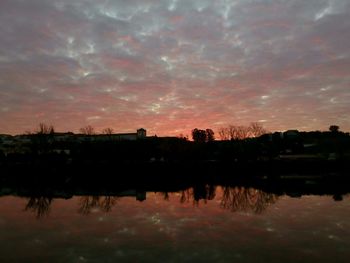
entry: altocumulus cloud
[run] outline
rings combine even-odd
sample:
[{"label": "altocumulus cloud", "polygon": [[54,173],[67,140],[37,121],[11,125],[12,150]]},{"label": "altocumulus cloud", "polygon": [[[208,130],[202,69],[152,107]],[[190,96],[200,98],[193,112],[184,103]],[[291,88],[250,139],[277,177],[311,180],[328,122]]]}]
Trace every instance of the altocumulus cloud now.
[{"label": "altocumulus cloud", "polygon": [[124,1],[76,0],[30,0],[1,0],[0,5],[0,132],[5,133],[20,133],[33,128],[41,121],[52,123],[59,130],[77,130],[88,123],[98,130],[108,126],[117,131],[133,131],[139,127],[146,127],[151,134],[167,135],[187,134],[194,127],[215,129],[228,124],[246,124],[253,121],[262,121],[269,130],[281,130],[295,128],[307,130],[326,129],[331,124],[339,124],[343,130],[350,130],[350,88],[350,2],[346,0],[235,0],[199,1],[171,0],[167,1],[137,0]]}]

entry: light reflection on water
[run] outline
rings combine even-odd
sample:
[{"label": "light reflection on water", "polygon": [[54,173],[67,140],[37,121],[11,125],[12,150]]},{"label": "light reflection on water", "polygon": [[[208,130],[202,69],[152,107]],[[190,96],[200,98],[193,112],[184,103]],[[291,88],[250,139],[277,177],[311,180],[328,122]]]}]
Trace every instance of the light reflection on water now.
[{"label": "light reflection on water", "polygon": [[[259,189],[240,187],[230,187],[226,186],[220,187],[209,185],[203,185],[173,193],[165,192],[154,193],[165,201],[177,201],[182,204],[187,203],[191,203],[195,206],[198,206],[202,203],[207,204],[208,201],[215,200],[221,208],[229,210],[233,212],[242,211],[250,211],[259,214],[263,212],[270,205],[274,203],[278,200],[277,194],[267,193]],[[94,196],[87,195],[79,197],[78,208],[78,212],[82,214],[89,214],[93,211],[99,210],[105,212],[110,212],[121,198],[134,196],[136,200],[141,201],[146,200],[147,193],[134,190],[130,190],[128,191],[121,192],[117,195],[111,196]],[[54,199],[52,197],[42,196],[32,196],[27,198],[28,202],[25,206],[25,210],[35,213],[38,218],[49,216],[51,204]],[[148,197],[152,197],[153,193],[149,193],[148,192]]]},{"label": "light reflection on water", "polygon": [[347,196],[340,202],[335,202],[331,196],[304,196],[297,198],[278,196],[252,188],[203,186],[174,193],[160,193],[148,192],[145,197],[142,192],[125,192],[119,196],[77,196],[70,199],[57,199],[37,196],[29,198],[6,196],[0,198],[0,262],[155,262],[214,262],[335,262],[348,262],[350,239],[350,200]]}]

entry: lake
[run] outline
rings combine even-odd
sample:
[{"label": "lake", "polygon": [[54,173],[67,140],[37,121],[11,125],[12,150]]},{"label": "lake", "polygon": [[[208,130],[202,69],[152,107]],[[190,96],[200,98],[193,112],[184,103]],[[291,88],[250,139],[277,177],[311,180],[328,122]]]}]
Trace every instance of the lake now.
[{"label": "lake", "polygon": [[181,262],[349,262],[350,252],[350,200],[348,195],[340,196],[329,196],[305,195],[297,197],[267,193],[254,188],[236,187],[205,186],[200,189],[190,188],[182,191],[170,193],[158,192],[140,192],[132,190],[122,192],[117,196],[74,196],[67,199],[38,196],[20,197],[12,195],[0,197],[0,262]]}]

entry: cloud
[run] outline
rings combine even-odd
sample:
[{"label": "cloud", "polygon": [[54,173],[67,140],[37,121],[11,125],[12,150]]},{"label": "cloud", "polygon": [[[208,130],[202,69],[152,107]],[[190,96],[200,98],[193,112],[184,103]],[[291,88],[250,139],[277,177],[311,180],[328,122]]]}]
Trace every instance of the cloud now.
[{"label": "cloud", "polygon": [[183,1],[179,0],[159,1],[129,1],[55,0],[51,1],[35,0],[31,1],[3,0],[0,4],[0,108],[1,117],[0,128],[2,133],[20,133],[35,126],[37,122],[45,121],[54,124],[58,130],[69,130],[78,131],[80,127],[91,123],[98,129],[112,127],[116,131],[132,131],[142,126],[153,134],[166,135],[189,134],[192,128],[216,128],[230,124],[246,124],[252,121],[264,120],[264,124],[269,130],[300,129],[326,129],[331,124],[337,124],[344,130],[350,130],[349,108],[350,60],[350,4],[345,0],[299,0],[281,1],[255,0]]}]

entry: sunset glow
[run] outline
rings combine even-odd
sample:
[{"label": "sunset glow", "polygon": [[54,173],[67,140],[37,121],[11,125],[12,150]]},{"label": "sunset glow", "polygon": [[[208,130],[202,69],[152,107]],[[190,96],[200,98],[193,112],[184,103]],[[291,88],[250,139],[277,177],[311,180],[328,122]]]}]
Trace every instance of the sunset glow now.
[{"label": "sunset glow", "polygon": [[11,0],[0,0],[0,133],[18,134],[35,129],[40,122],[52,124],[57,131],[69,131],[78,132],[81,127],[92,125],[99,133],[103,128],[110,127],[116,132],[132,132],[141,127],[146,128],[149,135],[190,135],[192,128],[211,128],[216,132],[218,128],[232,124],[247,125],[251,122],[259,122],[270,131],[291,129],[308,130],[327,130],[330,124],[339,125],[341,130],[350,131],[350,2],[346,0],[291,0],[287,1],[239,0],[196,0],[192,1],[170,0],[165,1],[145,0],[112,1],[88,0],[33,0],[29,1]]}]

